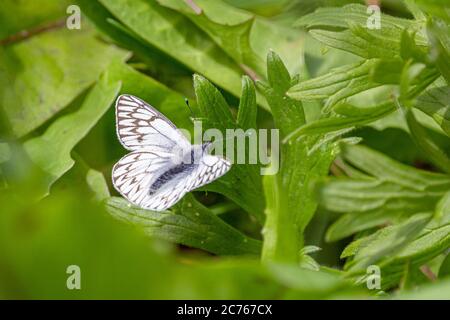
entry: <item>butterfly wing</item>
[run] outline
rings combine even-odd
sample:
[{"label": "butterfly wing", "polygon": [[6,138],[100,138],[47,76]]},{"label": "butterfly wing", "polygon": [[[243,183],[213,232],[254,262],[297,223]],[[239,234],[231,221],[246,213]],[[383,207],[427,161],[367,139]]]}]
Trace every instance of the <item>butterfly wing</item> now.
[{"label": "butterfly wing", "polygon": [[113,186],[127,199],[132,203],[146,209],[158,211],[166,210],[177,202],[188,192],[211,182],[224,174],[230,169],[231,165],[228,161],[220,157],[204,154],[198,163],[190,164],[180,164],[180,154],[187,154],[192,148],[191,144],[177,128],[161,113],[140,99],[130,95],[121,95],[116,101],[116,115],[117,133],[120,141],[125,148],[132,151],[117,162],[112,171]]},{"label": "butterfly wing", "polygon": [[231,167],[231,163],[227,160],[223,158],[218,156],[205,154],[201,159],[200,163],[192,173],[189,178],[186,188],[189,191],[196,189],[211,182],[224,175]]},{"label": "butterfly wing", "polygon": [[130,152],[123,157],[114,165],[112,172],[112,181],[114,186],[119,193],[131,202],[139,206],[144,207],[146,202],[148,202],[148,198],[150,187],[155,180],[160,176],[161,172],[168,170],[172,165],[172,155],[169,153],[163,153],[159,150],[152,151],[147,149]]},{"label": "butterfly wing", "polygon": [[[187,165],[182,171],[167,176],[168,180],[159,190],[147,198],[141,207],[157,211],[165,210],[171,207],[177,202],[188,192],[194,189],[198,188],[215,180],[226,173],[230,169],[231,165],[228,161],[220,157],[209,155],[204,155],[200,161],[200,163],[195,165]],[[174,170],[170,169],[169,173]]]},{"label": "butterfly wing", "polygon": [[[143,208],[158,211],[162,211],[168,209],[177,202],[188,192],[211,182],[223,175],[230,169],[231,165],[227,160],[216,156],[206,155],[202,158],[199,164],[187,165],[183,167],[174,166],[169,153],[164,157],[157,153],[134,151],[123,157],[115,166],[113,170],[113,183],[116,189],[126,198],[131,202]],[[158,185],[158,181],[164,181],[156,191],[153,186]]]},{"label": "butterfly wing", "polygon": [[153,150],[159,149],[165,152],[170,152],[177,148],[181,150],[187,150],[192,146],[189,142],[173,123],[157,110],[140,99],[131,95],[120,95],[116,102],[116,129],[119,140],[126,149],[133,151],[145,148],[149,148]]}]

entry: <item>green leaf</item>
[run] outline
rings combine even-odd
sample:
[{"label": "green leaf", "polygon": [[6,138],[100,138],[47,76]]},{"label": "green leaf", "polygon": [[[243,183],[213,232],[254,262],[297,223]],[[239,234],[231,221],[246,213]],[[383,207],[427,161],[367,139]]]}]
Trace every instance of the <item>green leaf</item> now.
[{"label": "green leaf", "polygon": [[170,82],[171,77],[179,76],[190,76],[186,67],[180,63],[157,50],[138,35],[118,21],[114,17],[103,5],[96,0],[75,0],[81,9],[83,14],[87,16],[95,25],[97,29],[105,34],[115,42],[121,46],[133,52],[133,54],[146,63],[147,68],[151,70],[152,74],[158,75],[158,79],[165,78]]},{"label": "green leaf", "polygon": [[[111,64],[108,70],[111,81],[122,81],[121,93],[135,95],[147,102],[167,116],[177,127],[189,130],[193,127],[191,122],[189,109],[185,105],[185,97],[181,94],[150,77],[136,70],[122,62],[116,62]],[[195,106],[195,101],[192,105]]]},{"label": "green leaf", "polygon": [[384,117],[396,110],[393,102],[390,101],[374,106],[362,108],[345,103],[337,105],[334,110],[338,115],[325,118],[321,118],[315,121],[308,123],[294,131],[287,137],[286,136],[285,141],[295,139],[302,135],[320,134],[332,132],[348,128],[351,128],[368,124]]},{"label": "green leaf", "polygon": [[440,17],[448,22],[450,22],[450,7],[447,1],[443,0],[415,0],[415,4],[416,4],[423,10],[436,16]]},{"label": "green leaf", "polygon": [[154,1],[136,0],[101,0],[100,2],[120,21],[149,44],[193,70],[202,74],[227,90],[238,96],[240,92],[239,82],[242,71],[228,55],[199,29],[187,18],[167,8],[162,7]]},{"label": "green leaf", "polygon": [[419,237],[407,245],[402,251],[398,253],[395,259],[391,263],[392,265],[399,264],[409,261],[413,261],[417,266],[425,263],[448,249],[450,244],[450,224],[447,224],[440,227],[428,230]]},{"label": "green leaf", "polygon": [[300,251],[300,267],[311,270],[315,271],[319,271],[320,269],[320,265],[315,259],[308,255],[311,253],[314,253],[319,251],[322,249],[316,246],[304,246]]},{"label": "green leaf", "polygon": [[442,263],[439,270],[439,278],[449,277],[450,275],[450,256],[447,252],[447,255],[445,259]]},{"label": "green leaf", "polygon": [[401,164],[375,151],[363,146],[345,146],[343,154],[345,160],[358,169],[370,175],[366,177],[336,178],[329,178],[318,184],[320,203],[326,209],[344,214],[329,228],[326,237],[328,241],[336,241],[357,232],[388,223],[398,222],[418,212],[433,211],[436,204],[450,187],[450,178],[446,175],[428,172]]},{"label": "green leaf", "polygon": [[267,263],[268,262],[297,263],[299,259],[298,254],[300,247],[301,239],[299,239],[300,234],[297,226],[292,222],[296,220],[295,212],[289,211],[288,195],[280,190],[280,183],[277,175],[269,175],[264,178],[264,188],[266,200],[266,219],[263,231],[264,242],[261,260]]},{"label": "green leaf", "polygon": [[442,226],[442,225],[450,223],[450,191],[448,191],[441,199],[436,206],[435,213],[433,220],[437,225],[438,226]]},{"label": "green leaf", "polygon": [[[438,69],[446,80],[448,85],[450,83],[450,67],[448,62],[450,58],[450,28],[448,24],[441,20],[437,19],[430,18],[427,24],[427,33],[432,52],[432,60],[434,60]],[[448,11],[446,16],[450,17],[450,13]]]},{"label": "green leaf", "polygon": [[182,1],[166,0],[157,0],[162,5],[178,11],[187,17],[212,38],[216,44],[220,46],[241,68],[254,78],[264,76],[264,60],[255,52],[250,43],[250,33],[253,27],[254,20],[254,16],[243,11],[236,9],[222,1],[208,1],[196,0],[194,4],[190,5],[186,2]]},{"label": "green leaf", "polygon": [[[262,201],[262,184],[259,165],[253,165],[248,163],[244,164],[233,165],[229,172],[223,177],[214,182],[203,187],[202,190],[217,192],[225,195],[255,217],[261,224],[264,220],[264,201]],[[202,122],[203,131],[209,128],[214,128],[220,130],[225,137],[227,137],[226,129],[248,129],[239,127],[234,120],[227,103],[219,91],[206,79],[198,75],[194,75],[194,87],[201,118],[206,120]],[[242,81],[243,89],[243,98],[240,104],[244,109],[239,110],[242,116],[242,113],[247,114],[246,125],[256,123],[256,103],[254,90],[254,86],[249,86],[247,77]]]},{"label": "green leaf", "polygon": [[42,124],[65,107],[78,95],[92,85],[111,62],[116,59],[122,60],[128,55],[124,51],[104,44],[95,39],[94,34],[86,27],[79,31],[73,31],[64,29],[40,34],[24,41],[0,48],[0,79],[0,102],[9,121],[14,135],[23,136]]},{"label": "green leaf", "polygon": [[[357,294],[361,297],[362,292],[354,289],[348,281],[344,281],[338,272],[302,270],[296,266],[262,266],[259,261],[244,257],[223,259],[205,256],[199,257],[191,252],[182,252],[164,242],[152,241],[136,228],[115,220],[100,206],[85,198],[85,194],[75,184],[70,191],[52,195],[30,207],[30,203],[9,193],[0,192],[0,200],[4,210],[0,216],[0,247],[2,254],[2,271],[0,275],[0,293],[3,298],[52,299],[119,299],[124,297],[138,299],[276,299],[292,299],[331,298],[341,295]],[[74,264],[81,268],[81,290],[67,290],[67,267]],[[3,272],[7,265],[8,273]]]},{"label": "green leaf", "polygon": [[108,185],[103,174],[100,172],[93,169],[89,169],[86,175],[86,181],[91,190],[95,193],[95,198],[97,201],[101,201],[106,199],[110,197],[109,188],[108,190]]},{"label": "green leaf", "polygon": [[36,27],[42,25],[49,25],[59,18],[64,18],[66,13],[66,9],[70,4],[70,2],[65,0],[61,1],[43,0],[38,2],[31,0],[23,0],[20,3],[14,0],[3,0],[0,12],[0,40],[3,40],[9,36],[16,34],[24,30]]},{"label": "green leaf", "polygon": [[371,59],[337,68],[326,74],[312,79],[301,82],[289,89],[288,96],[298,100],[305,100],[326,99],[325,110],[330,110],[336,104],[342,100],[356,94],[382,85],[371,80],[370,72],[379,61],[378,59]]},{"label": "green leaf", "polygon": [[226,255],[258,255],[260,251],[261,245],[259,241],[249,238],[227,224],[205,207],[195,200],[192,195],[186,195],[178,206],[170,211],[159,212],[141,209],[130,205],[125,199],[113,197],[106,201],[107,210],[115,217],[119,219],[136,225],[144,229],[145,233],[151,236],[192,247],[202,249],[215,254]]},{"label": "green leaf", "polygon": [[258,82],[258,86],[265,96],[270,106],[276,127],[280,130],[282,138],[299,126],[305,124],[305,116],[301,102],[295,100],[285,95],[287,91],[292,85],[291,77],[288,71],[278,55],[274,52],[270,51],[267,56],[267,65],[268,85]]},{"label": "green leaf", "polygon": [[401,35],[400,50],[400,54],[403,60],[407,61],[411,59],[417,62],[425,63],[427,59],[426,55],[426,51],[419,47],[416,43],[414,38],[414,34],[411,34],[406,28]]},{"label": "green leaf", "polygon": [[[369,15],[367,12],[367,7],[360,4],[349,4],[340,8],[336,7],[326,7],[317,9],[315,12],[304,16],[297,20],[295,24],[297,26],[303,26],[309,29],[325,27],[332,28],[348,28],[348,21],[356,23],[360,25],[366,26]],[[410,27],[411,21],[383,14],[381,17],[383,28],[395,28],[402,29]]]},{"label": "green leaf", "polygon": [[43,190],[39,190],[38,194],[43,195],[47,194],[51,185],[74,165],[74,161],[70,155],[72,149],[89,131],[97,122],[110,106],[118,93],[120,89],[120,83],[116,81],[111,83],[108,77],[108,73],[106,73],[90,92],[83,102],[79,110],[59,118],[52,123],[42,135],[28,140],[24,143],[24,147],[31,160],[43,170],[48,176],[43,187]]},{"label": "green leaf", "polygon": [[413,291],[408,291],[400,293],[394,297],[395,299],[408,300],[448,300],[448,296],[450,295],[450,279],[445,279],[442,281],[428,284],[420,287]]},{"label": "green leaf", "polygon": [[256,122],[257,112],[256,96],[256,92],[253,81],[248,77],[244,76],[242,80],[242,91],[238,110],[237,119],[237,125],[245,130],[252,128],[257,128]]},{"label": "green leaf", "polygon": [[[367,59],[377,58],[390,59],[400,58],[401,54],[401,36],[404,30],[414,31],[419,29],[421,26],[417,21],[402,19],[383,14],[380,15],[381,29],[370,30],[367,26],[370,14],[366,6],[358,5],[349,5],[341,8],[322,8],[311,14],[304,16],[297,21],[296,25],[307,27],[314,38],[329,46],[346,51]],[[415,35],[421,47],[426,45],[426,39],[419,33]],[[412,40],[414,51],[421,53],[421,58],[425,54],[414,44],[414,40]]]},{"label": "green leaf", "polygon": [[416,99],[415,107],[432,117],[436,122],[449,137],[450,135],[450,87],[445,85],[439,86],[442,82],[438,80],[438,81]]},{"label": "green leaf", "polygon": [[[450,225],[448,224],[437,228],[428,229],[428,225],[423,233],[408,244],[393,257],[381,260],[379,264],[382,269],[382,274],[389,275],[383,279],[385,279],[383,286],[387,288],[391,287],[400,281],[404,277],[408,269],[416,269],[425,264],[426,264],[439,255],[447,251],[450,244]],[[405,266],[409,266],[407,270],[405,270]]]},{"label": "green leaf", "polygon": [[313,293],[319,294],[324,291],[338,291],[348,286],[348,283],[342,279],[339,275],[322,271],[316,271],[301,269],[294,265],[280,264],[272,264],[267,267],[273,272],[275,278],[283,284],[287,286],[296,288],[302,291],[308,290],[310,295],[308,299],[312,299],[316,295]]},{"label": "green leaf", "polygon": [[417,236],[430,220],[431,216],[430,214],[417,214],[400,224],[384,228],[365,238],[357,240],[357,245],[353,244],[351,245],[351,249],[344,250],[343,255],[347,257],[354,254],[354,258],[346,267],[350,273],[365,271],[366,267],[373,264],[377,264],[381,260],[388,260],[394,256],[412,240]]},{"label": "green leaf", "polygon": [[404,111],[406,121],[410,130],[411,135],[414,141],[418,147],[432,163],[445,172],[450,174],[450,160],[448,157],[432,139],[427,133],[424,128],[416,119],[410,108],[402,110]]},{"label": "green leaf", "polygon": [[[272,177],[266,177],[265,184],[265,192],[267,204],[266,210],[267,220],[264,228],[263,261],[299,261],[298,253],[303,245],[303,231],[316,211],[317,203],[311,185],[316,178],[325,176],[334,157],[335,146],[332,139],[320,137],[303,138],[281,144],[280,149],[280,161],[278,173]],[[267,59],[269,84],[259,83],[259,87],[263,90],[270,105],[276,126],[281,132],[281,137],[285,136],[303,124],[305,120],[301,102],[285,97],[285,92],[294,81],[290,76],[281,60],[274,52],[270,52]]]},{"label": "green leaf", "polygon": [[400,31],[396,29],[384,28],[380,30],[373,31],[356,24],[349,24],[349,29],[343,31],[315,30],[311,30],[310,33],[313,37],[324,44],[334,48],[346,51],[367,59],[378,58],[382,58],[386,59],[400,57],[400,43],[399,39]]}]

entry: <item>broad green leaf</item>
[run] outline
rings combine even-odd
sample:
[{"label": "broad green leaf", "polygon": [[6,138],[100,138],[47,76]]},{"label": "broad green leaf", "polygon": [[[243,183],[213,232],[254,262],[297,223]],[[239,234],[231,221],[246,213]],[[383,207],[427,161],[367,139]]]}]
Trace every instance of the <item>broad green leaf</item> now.
[{"label": "broad green leaf", "polygon": [[111,82],[108,78],[108,73],[106,73],[88,94],[79,110],[59,118],[54,121],[41,136],[29,139],[24,143],[24,147],[31,160],[43,170],[48,176],[42,190],[39,190],[39,194],[43,195],[47,194],[52,183],[53,183],[74,165],[74,161],[70,155],[72,149],[89,131],[97,122],[110,106],[120,89],[120,82]]},{"label": "broad green leaf", "polygon": [[196,248],[202,249],[215,254],[224,255],[240,255],[244,254],[253,255],[258,255],[261,247],[260,241],[249,238],[227,224],[205,207],[195,200],[192,195],[186,195],[183,199],[181,203],[169,211],[159,212],[141,209],[130,205],[125,199],[113,197],[106,201],[107,210],[115,217],[119,219],[133,224],[144,229],[145,233],[150,236]]},{"label": "broad green leaf", "polygon": [[79,31],[73,31],[65,29],[43,33],[21,42],[13,44],[0,48],[0,103],[9,121],[14,134],[18,136],[23,136],[42,124],[69,104],[72,100],[96,81],[100,75],[113,60],[118,59],[122,60],[128,55],[124,51],[104,44],[95,39],[93,32],[86,27]]},{"label": "broad green leaf", "polygon": [[176,77],[176,81],[179,81],[178,77],[182,76],[186,76],[190,78],[189,70],[180,63],[157,50],[138,35],[115,19],[113,15],[98,1],[86,0],[76,0],[76,3],[81,7],[82,13],[88,17],[93,22],[97,28],[121,46],[131,51],[143,61],[145,62],[147,68],[151,70],[152,75],[157,75],[159,81],[162,77],[166,83],[177,83],[171,78]]},{"label": "broad green leaf", "polygon": [[[262,185],[259,165],[249,164],[247,155],[244,156],[247,160],[246,164],[234,164],[228,173],[216,181],[203,187],[202,190],[217,192],[223,194],[243,208],[257,219],[261,224],[264,220],[264,202],[262,196]],[[217,88],[216,88],[206,79],[198,75],[194,75],[194,87],[201,118],[205,120],[202,123],[203,130],[214,128],[220,130],[224,136],[228,139],[226,129],[246,129],[249,127],[240,127],[240,123],[237,124],[233,117],[226,101]],[[256,102],[255,98],[254,87],[248,85],[248,79],[244,78],[242,82],[243,88],[243,99],[240,106],[249,110],[241,109],[240,114],[247,114],[247,125],[256,123]],[[246,137],[246,151],[248,140]]]},{"label": "broad green leaf", "polygon": [[381,84],[371,81],[370,72],[379,61],[378,59],[370,59],[354,64],[348,65],[335,69],[324,75],[308,80],[301,82],[289,89],[288,96],[298,100],[305,100],[326,99],[325,110],[329,110],[336,104],[342,100],[349,97],[366,90],[380,86]]},{"label": "broad green leaf", "polygon": [[226,52],[234,59],[247,74],[253,78],[266,78],[264,61],[266,53],[270,50],[275,50],[283,59],[290,69],[297,72],[303,65],[303,61],[298,58],[302,53],[304,34],[294,29],[281,24],[246,11],[237,9],[220,0],[211,1],[207,0],[195,1],[193,5],[183,1],[163,0],[157,0],[161,4],[177,10],[189,18],[204,31]]},{"label": "broad green leaf", "polygon": [[28,0],[24,0],[19,2],[15,0],[3,0],[0,6],[0,41],[8,37],[28,29],[37,28],[57,22],[56,25],[60,25],[62,23],[57,19],[66,17],[66,9],[70,4],[70,2],[66,0],[61,1],[45,0],[38,1]]},{"label": "broad green leaf", "polygon": [[238,96],[240,92],[239,82],[242,71],[230,57],[218,46],[187,18],[182,15],[161,6],[156,1],[136,0],[101,0],[100,2],[120,21],[149,44],[193,70],[202,74],[223,88]]},{"label": "broad green leaf", "polygon": [[253,27],[254,16],[241,10],[237,10],[224,2],[220,1],[197,0],[194,5],[187,2],[172,0],[158,0],[159,3],[181,13],[187,17],[206,33],[231,57],[236,61],[247,74],[253,77],[260,77],[264,75],[264,62],[260,55],[257,54],[250,44],[250,34]]}]

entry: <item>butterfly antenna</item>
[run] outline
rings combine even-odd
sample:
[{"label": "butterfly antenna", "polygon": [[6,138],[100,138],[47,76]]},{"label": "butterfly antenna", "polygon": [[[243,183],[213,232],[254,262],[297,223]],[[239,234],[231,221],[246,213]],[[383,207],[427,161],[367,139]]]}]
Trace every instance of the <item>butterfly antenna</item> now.
[{"label": "butterfly antenna", "polygon": [[189,101],[186,97],[185,99],[185,103],[189,110],[191,115],[191,118],[195,118],[194,114],[191,107],[190,106]]}]

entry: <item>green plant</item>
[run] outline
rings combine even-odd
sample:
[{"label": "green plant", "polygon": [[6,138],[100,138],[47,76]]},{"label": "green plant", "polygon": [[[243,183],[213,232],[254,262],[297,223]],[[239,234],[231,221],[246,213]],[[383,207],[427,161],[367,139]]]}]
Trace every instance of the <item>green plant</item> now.
[{"label": "green plant", "polygon": [[[280,7],[247,4],[245,11],[224,1],[118,0],[77,0],[83,15],[81,31],[64,29],[66,1],[46,1],[37,9],[31,0],[21,7],[8,0],[0,11],[0,64],[1,138],[0,145],[0,298],[284,298],[288,299],[335,298],[368,298],[385,292],[389,298],[450,298],[448,247],[450,243],[450,18],[448,5],[438,1],[404,0],[405,7],[391,7],[395,15],[381,14],[381,29],[367,29],[367,8],[360,3],[328,8],[334,1],[322,1],[319,8],[299,7],[293,2]],[[189,194],[174,207],[164,213],[138,209],[111,191],[110,176],[111,167],[124,152],[115,135],[113,102],[120,93],[133,94],[152,104],[181,128],[194,129],[183,98],[188,97],[195,116],[204,120],[202,129],[273,128],[280,129],[280,169],[276,175],[260,176],[261,164],[234,165],[224,177]],[[68,291],[65,286],[67,265],[81,265],[84,290]],[[381,288],[369,291],[367,267],[375,265],[381,269]],[[9,11],[15,11],[17,20],[6,19]]]}]

